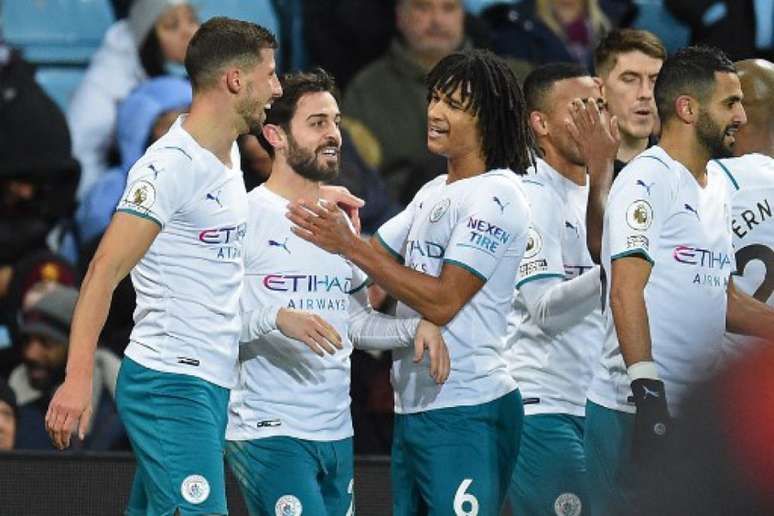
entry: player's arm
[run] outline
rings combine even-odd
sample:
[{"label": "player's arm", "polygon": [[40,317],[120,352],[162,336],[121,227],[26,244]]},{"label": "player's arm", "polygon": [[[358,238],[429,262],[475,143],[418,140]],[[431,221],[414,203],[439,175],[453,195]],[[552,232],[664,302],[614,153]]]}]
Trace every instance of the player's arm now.
[{"label": "player's arm", "polygon": [[610,117],[604,109],[600,110],[593,99],[575,99],[571,110],[572,120],[567,121],[567,128],[575,141],[587,166],[589,181],[589,189],[586,216],[587,246],[594,263],[600,263],[604,213],[613,177],[614,164],[620,143],[620,135],[616,116]]},{"label": "player's arm", "polygon": [[91,412],[92,381],[94,365],[94,354],[100,333],[105,323],[109,310],[114,289],[144,255],[160,231],[160,227],[156,222],[127,213],[116,213],[113,218],[89,266],[81,287],[70,330],[68,358],[65,381],[57,390],[50,404],[46,417],[46,427],[56,447],[62,449],[69,446],[71,434],[79,420],[79,436],[83,438]]},{"label": "player's arm", "polygon": [[439,327],[426,320],[418,318],[399,318],[376,312],[370,305],[366,288],[360,288],[352,293],[350,301],[349,324],[349,336],[357,349],[382,351],[413,346],[415,351],[414,358],[415,363],[421,362],[427,349],[430,358],[429,373],[439,385],[447,380],[450,370],[449,354]]},{"label": "player's arm", "polygon": [[526,307],[532,318],[546,335],[554,336],[566,330],[579,323],[595,309],[600,307],[600,267],[596,266],[589,271],[568,281],[564,281],[561,277],[550,276],[522,283],[518,288],[523,297]]},{"label": "player's arm", "polygon": [[[473,295],[484,285],[484,280],[460,266],[448,263],[444,264],[439,277],[433,277],[406,267],[386,255],[384,251],[377,250],[378,239],[371,239],[372,244],[362,240],[351,232],[342,212],[334,206],[321,206],[300,202],[291,204],[288,216],[297,227],[293,228],[294,233],[330,252],[343,254],[390,294],[415,310],[431,322],[439,326],[447,324]],[[315,217],[322,219],[320,224]]]},{"label": "player's arm", "polygon": [[731,275],[727,290],[726,329],[730,332],[767,339],[774,337],[774,308],[737,289]]},{"label": "player's arm", "polygon": [[611,269],[610,294],[610,305],[623,359],[627,367],[644,362],[652,362],[650,331],[644,293],[652,268],[651,263],[640,256],[625,256],[612,261]]}]

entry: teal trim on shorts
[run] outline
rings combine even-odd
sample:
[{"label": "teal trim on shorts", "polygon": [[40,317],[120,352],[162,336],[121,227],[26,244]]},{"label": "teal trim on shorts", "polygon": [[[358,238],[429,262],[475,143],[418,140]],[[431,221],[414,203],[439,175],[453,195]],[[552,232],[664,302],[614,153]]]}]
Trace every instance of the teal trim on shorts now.
[{"label": "teal trim on shorts", "polygon": [[129,214],[152,221],[158,225],[160,229],[164,229],[162,223],[155,218],[145,213],[140,212],[135,210],[125,208],[121,208],[116,210],[116,212],[126,213]]},{"label": "teal trim on shorts", "polygon": [[728,168],[724,165],[723,165],[721,161],[716,159],[717,160],[714,160],[721,168],[726,174],[734,187],[737,191],[741,189],[740,188],[736,180]]},{"label": "teal trim on shorts", "polygon": [[482,274],[473,268],[468,265],[458,261],[450,259],[444,259],[443,262],[445,263],[454,265],[463,269],[469,272],[480,279],[485,283],[488,279]]},{"label": "teal trim on shorts", "polygon": [[516,288],[521,286],[534,280],[537,280],[551,278],[559,278],[564,279],[565,277],[564,275],[557,273],[540,273],[527,277],[515,283]]},{"label": "teal trim on shorts", "polygon": [[631,249],[611,256],[611,263],[615,260],[626,257],[633,256],[638,256],[647,261],[652,265],[656,264],[654,261],[644,249]]},{"label": "teal trim on shorts", "polygon": [[382,238],[377,231],[373,236],[383,248],[389,252],[395,259],[401,263],[404,263],[404,258],[396,251],[391,248]]}]

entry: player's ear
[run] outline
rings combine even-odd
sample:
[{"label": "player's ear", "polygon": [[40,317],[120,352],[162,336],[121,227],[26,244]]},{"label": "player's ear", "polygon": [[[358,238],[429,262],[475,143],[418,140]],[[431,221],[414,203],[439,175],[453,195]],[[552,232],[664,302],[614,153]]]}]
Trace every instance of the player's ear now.
[{"label": "player's ear", "polygon": [[679,95],[675,101],[675,113],[678,118],[685,123],[690,124],[694,123],[698,119],[699,109],[698,102],[693,97],[686,95]]},{"label": "player's ear", "polygon": [[229,93],[236,94],[242,89],[244,79],[242,75],[241,70],[237,67],[233,67],[227,69],[225,73],[225,81],[226,87]]},{"label": "player's ear", "polygon": [[265,139],[276,149],[284,147],[285,141],[285,135],[284,131],[280,126],[273,124],[265,124],[262,129],[262,133]]},{"label": "player's ear", "polygon": [[539,136],[545,136],[549,133],[548,129],[545,116],[544,114],[538,111],[532,111],[529,115],[529,119],[530,125],[534,133]]}]

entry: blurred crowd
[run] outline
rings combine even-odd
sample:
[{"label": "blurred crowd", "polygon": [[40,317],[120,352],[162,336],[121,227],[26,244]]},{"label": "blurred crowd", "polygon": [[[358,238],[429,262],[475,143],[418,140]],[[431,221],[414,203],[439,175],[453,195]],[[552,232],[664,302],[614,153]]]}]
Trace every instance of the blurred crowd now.
[{"label": "blurred crowd", "polygon": [[[189,2],[185,0],[87,0],[107,5],[114,18],[71,91],[57,91],[56,85],[41,84],[39,70],[47,64],[46,56],[30,55],[25,41],[16,41],[3,31],[12,3],[0,0],[0,449],[51,449],[42,421],[51,396],[65,374],[69,327],[80,281],[120,198],[129,168],[190,104],[192,95],[182,64],[187,44],[205,15],[197,7],[207,3],[206,16],[239,13],[240,2]],[[643,27],[659,35],[670,51],[689,43],[707,43],[724,49],[734,59],[774,55],[774,4],[770,1],[736,0],[508,0],[244,0],[262,23],[279,32],[281,72],[320,66],[332,73],[343,93],[343,172],[336,181],[367,201],[361,213],[364,234],[369,234],[409,202],[419,187],[444,170],[444,158],[430,154],[426,147],[426,72],[445,56],[458,49],[484,46],[506,58],[520,80],[534,67],[548,62],[575,62],[592,70],[593,51],[601,37],[615,27]],[[117,289],[96,360],[95,415],[85,439],[74,446],[94,450],[128,449],[128,442],[116,414],[113,398],[118,365],[132,325],[134,293],[128,277]],[[388,453],[391,440],[392,393],[388,382],[389,356],[355,351],[352,388],[356,451],[363,453]],[[242,168],[248,190],[265,181],[272,164],[254,136],[241,137]]]}]

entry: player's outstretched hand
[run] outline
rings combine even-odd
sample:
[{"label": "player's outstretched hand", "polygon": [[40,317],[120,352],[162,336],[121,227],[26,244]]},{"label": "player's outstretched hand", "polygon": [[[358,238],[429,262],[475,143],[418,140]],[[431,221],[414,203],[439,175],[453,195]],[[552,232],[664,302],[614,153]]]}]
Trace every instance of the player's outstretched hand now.
[{"label": "player's outstretched hand", "polygon": [[668,410],[665,393],[664,384],[661,380],[646,378],[640,378],[630,383],[636,408],[635,423],[632,446],[632,456],[635,462],[640,462],[657,454],[663,449],[671,426],[671,418]]},{"label": "player's outstretched hand", "polygon": [[314,204],[303,201],[295,201],[289,205],[287,216],[296,226],[291,229],[295,234],[304,239],[331,253],[346,255],[346,250],[350,249],[359,237],[352,231],[342,210],[335,205],[324,201],[319,204]]},{"label": "player's outstretched hand", "polygon": [[91,377],[77,378],[68,376],[65,381],[56,391],[50,403],[45,419],[45,425],[53,443],[56,448],[62,450],[69,447],[72,434],[77,426],[80,439],[84,439],[91,415],[92,383]]},{"label": "player's outstretched hand", "polygon": [[341,337],[334,327],[328,323],[317,314],[293,309],[281,308],[277,314],[277,326],[281,333],[287,337],[301,341],[309,347],[313,352],[322,357],[327,353],[332,355],[342,348]]},{"label": "player's outstretched hand", "polygon": [[365,205],[365,201],[351,193],[345,186],[323,185],[320,188],[320,198],[337,205],[344,210],[349,217],[355,229],[356,234],[360,235],[361,229],[361,222],[359,216],[359,209]]},{"label": "player's outstretched hand", "polygon": [[447,347],[441,333],[441,329],[433,323],[423,319],[418,326],[416,332],[414,342],[415,349],[414,362],[418,363],[422,361],[425,352],[427,349],[430,359],[430,376],[434,379],[437,384],[443,384],[447,379],[450,372],[450,359]]},{"label": "player's outstretched hand", "polygon": [[572,100],[571,119],[565,122],[568,130],[578,147],[585,162],[590,169],[595,169],[594,165],[602,163],[613,162],[617,154],[621,139],[616,117],[608,114],[606,109],[598,105],[595,98]]}]

